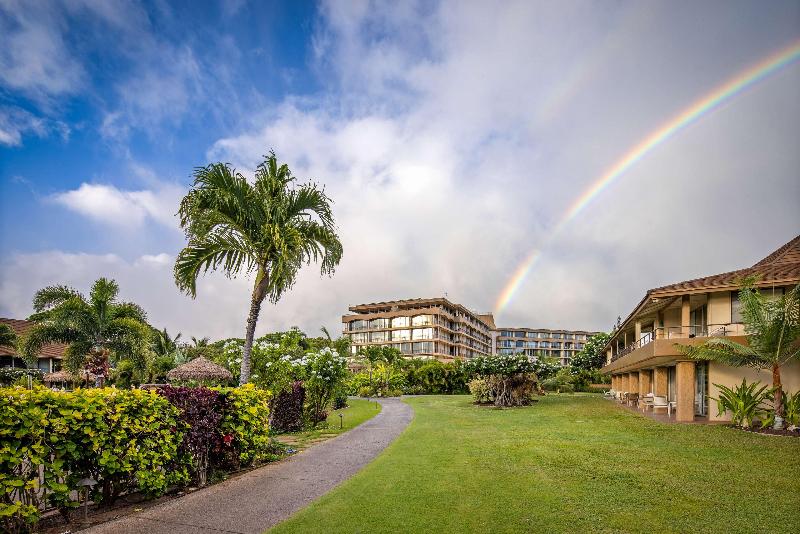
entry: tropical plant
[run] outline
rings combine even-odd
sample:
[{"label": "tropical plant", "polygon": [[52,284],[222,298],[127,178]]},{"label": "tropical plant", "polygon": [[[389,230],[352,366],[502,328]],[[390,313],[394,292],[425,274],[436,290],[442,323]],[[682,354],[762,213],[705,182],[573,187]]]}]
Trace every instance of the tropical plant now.
[{"label": "tropical plant", "polygon": [[748,366],[757,369],[771,369],[774,394],[775,417],[774,428],[778,429],[783,428],[785,414],[781,381],[781,367],[792,360],[800,358],[800,284],[776,297],[767,296],[754,289],[755,278],[750,277],[740,280],[741,287],[739,298],[745,333],[748,341],[748,346],[723,337],[711,338],[701,345],[693,346],[675,345],[679,351],[693,359],[718,361],[722,363],[738,367]]},{"label": "tropical plant", "polygon": [[316,425],[327,418],[327,411],[335,395],[343,389],[345,380],[348,375],[346,358],[340,355],[331,349],[326,347],[319,351],[307,354],[307,377],[304,383],[306,391],[306,401],[309,407],[309,418],[312,424]]},{"label": "tropical plant", "polygon": [[183,334],[179,333],[174,337],[170,336],[166,328],[162,330],[153,329],[153,335],[152,350],[156,355],[161,356],[171,355],[179,350],[178,342]]},{"label": "tropical plant", "polygon": [[331,208],[331,199],[314,182],[295,187],[295,180],[287,164],[279,165],[273,152],[256,168],[254,184],[250,184],[243,175],[227,164],[215,163],[194,169],[194,185],[181,202],[178,213],[188,241],[177,257],[174,270],[175,280],[180,289],[195,298],[197,278],[202,273],[219,268],[230,278],[242,272],[256,273],[247,320],[239,381],[242,385],[250,380],[250,360],[255,330],[263,301],[267,299],[276,304],[283,294],[293,286],[300,267],[313,261],[320,261],[322,274],[332,274],[342,255],[342,246],[337,235]]},{"label": "tropical plant", "polygon": [[798,391],[793,394],[786,394],[784,401],[785,412],[784,416],[786,421],[789,425],[789,430],[796,430],[800,425],[800,391]]},{"label": "tropical plant", "polygon": [[15,332],[9,325],[4,323],[0,323],[0,346],[3,346],[12,348],[16,348],[17,340],[17,336]]},{"label": "tropical plant", "polygon": [[525,355],[515,355],[511,356],[498,355],[494,356],[482,356],[468,361],[465,367],[470,372],[477,377],[484,379],[496,406],[501,407],[518,406],[530,404],[538,391],[538,379],[534,372],[534,364]]},{"label": "tropical plant", "polygon": [[195,336],[191,336],[192,343],[194,348],[199,348],[206,347],[209,345],[210,339],[209,337],[196,338]]},{"label": "tropical plant", "polygon": [[717,401],[718,415],[723,415],[726,411],[730,411],[732,415],[732,421],[735,425],[750,429],[755,418],[761,419],[769,415],[768,407],[764,403],[771,398],[772,390],[768,385],[761,385],[758,381],[748,384],[744,378],[742,384],[733,388],[718,384],[713,384],[720,390],[719,398],[710,398]]},{"label": "tropical plant", "polygon": [[571,360],[570,365],[574,368],[589,371],[601,368],[605,365],[606,354],[602,350],[612,336],[607,333],[600,333],[588,338],[582,350],[575,355]]},{"label": "tropical plant", "polygon": [[85,368],[97,376],[97,384],[101,385],[108,372],[109,357],[115,362],[125,359],[130,360],[138,370],[145,371],[151,354],[148,345],[150,337],[150,327],[146,322],[146,315],[143,309],[134,303],[118,301],[119,287],[114,280],[99,278],[93,285],[88,299],[74,289],[63,285],[46,287],[35,294],[33,304],[35,312],[29,319],[36,323],[21,341],[21,353],[30,365],[34,364],[42,346],[51,343],[63,343],[68,345],[65,354],[64,365],[71,371],[76,373]]}]

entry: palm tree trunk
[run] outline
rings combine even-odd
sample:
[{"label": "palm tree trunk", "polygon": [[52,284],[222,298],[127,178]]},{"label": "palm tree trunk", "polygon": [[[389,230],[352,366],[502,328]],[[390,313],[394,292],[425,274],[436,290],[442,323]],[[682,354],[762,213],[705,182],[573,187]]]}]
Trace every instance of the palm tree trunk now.
[{"label": "palm tree trunk", "polygon": [[775,418],[773,428],[776,429],[782,429],[784,424],[783,416],[784,416],[783,394],[781,381],[780,368],[779,363],[773,363],[772,370],[774,393],[774,398]]},{"label": "palm tree trunk", "polygon": [[268,275],[259,271],[251,299],[251,304],[246,326],[246,334],[242,357],[240,376],[239,382],[241,386],[249,381],[251,369],[251,355],[255,329],[257,323],[261,305],[265,297],[268,284]]}]

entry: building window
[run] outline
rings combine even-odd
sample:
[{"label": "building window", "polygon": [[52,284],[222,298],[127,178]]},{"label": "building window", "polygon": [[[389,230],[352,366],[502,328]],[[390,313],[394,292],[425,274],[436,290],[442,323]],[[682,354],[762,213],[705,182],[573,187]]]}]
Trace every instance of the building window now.
[{"label": "building window", "polygon": [[355,333],[350,335],[353,343],[367,343],[368,341],[368,334],[366,333]]},{"label": "building window", "polygon": [[411,340],[411,331],[407,329],[392,331],[391,336],[391,340]]},{"label": "building window", "polygon": [[412,325],[415,326],[429,325],[433,324],[432,316],[428,315],[417,315],[412,318]]},{"label": "building window", "polygon": [[391,320],[391,324],[393,328],[402,327],[408,327],[409,325],[409,318],[407,317],[396,317]]},{"label": "building window", "polygon": [[400,349],[403,354],[412,354],[412,343],[404,343],[400,344]]},{"label": "building window", "polygon": [[389,340],[388,331],[380,331],[378,332],[372,332],[370,335],[370,342],[384,342]]},{"label": "building window", "polygon": [[433,342],[418,342],[413,344],[413,354],[429,353],[433,353]]},{"label": "building window", "polygon": [[433,328],[416,328],[412,330],[412,339],[433,339]]},{"label": "building window", "polygon": [[518,331],[514,332],[514,337],[525,337],[525,332],[521,331]]},{"label": "building window", "polygon": [[375,329],[388,328],[389,326],[389,320],[385,318],[372,319],[369,324],[371,329]]},{"label": "building window", "polygon": [[367,321],[361,320],[354,320],[349,323],[349,329],[350,331],[354,331],[363,330],[367,328]]},{"label": "building window", "polygon": [[731,323],[741,323],[743,322],[741,310],[741,303],[739,299],[738,292],[731,292]]},{"label": "building window", "polygon": [[531,338],[536,338],[537,336],[535,332],[527,332],[526,335],[526,337]]}]

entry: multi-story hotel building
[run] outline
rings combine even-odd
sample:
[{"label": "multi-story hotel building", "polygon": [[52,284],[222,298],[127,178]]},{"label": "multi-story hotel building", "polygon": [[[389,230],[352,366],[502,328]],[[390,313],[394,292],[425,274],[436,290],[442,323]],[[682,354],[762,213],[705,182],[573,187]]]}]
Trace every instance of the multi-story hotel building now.
[{"label": "multi-story hotel building", "polygon": [[351,349],[354,354],[362,347],[369,345],[387,345],[398,349],[406,356],[448,361],[469,359],[481,355],[492,354],[492,330],[496,327],[491,313],[481,314],[473,312],[461,305],[453,303],[445,298],[420,298],[349,306],[350,314],[342,315],[343,331],[352,341]]},{"label": "multi-story hotel building", "polygon": [[583,349],[587,339],[599,333],[586,331],[521,328],[504,328],[500,327],[495,333],[494,343],[495,353],[502,355],[523,354],[532,359],[547,357],[558,359],[562,366],[569,365],[572,357]]},{"label": "multi-story hotel building", "polygon": [[[719,389],[716,384],[734,388],[745,379],[750,383],[757,381],[772,385],[772,372],[742,367],[736,368],[713,361],[696,361],[688,359],[676,349],[676,344],[696,345],[711,337],[727,337],[741,343],[747,344],[738,294],[741,277],[756,276],[755,287],[766,296],[782,294],[800,283],[800,235],[788,243],[751,267],[734,271],[650,289],[613,335],[606,347],[607,362],[602,371],[611,375],[613,389],[619,392],[637,393],[640,398],[650,393],[664,397],[675,406],[677,421],[730,419],[729,413],[718,416],[716,410],[709,410],[708,399],[718,397]],[[784,392],[793,393],[800,390],[800,361],[785,363],[780,370]]]}]

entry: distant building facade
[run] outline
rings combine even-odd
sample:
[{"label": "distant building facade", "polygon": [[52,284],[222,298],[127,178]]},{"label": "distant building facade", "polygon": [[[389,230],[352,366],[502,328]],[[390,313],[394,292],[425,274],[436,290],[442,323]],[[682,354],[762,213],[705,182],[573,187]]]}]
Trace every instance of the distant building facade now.
[{"label": "distant building facade", "polygon": [[351,350],[353,354],[363,347],[371,345],[391,346],[399,350],[404,356],[443,361],[465,360],[492,353],[492,333],[495,328],[494,320],[491,313],[480,314],[472,311],[460,304],[454,303],[445,298],[419,298],[349,306],[350,314],[342,315],[343,333],[351,339]]},{"label": "distant building facade", "polygon": [[562,366],[569,365],[572,357],[583,349],[586,342],[589,338],[600,332],[577,330],[545,329],[527,328],[509,328],[499,327],[494,338],[494,353],[502,355],[523,354],[531,358],[556,358]]}]

